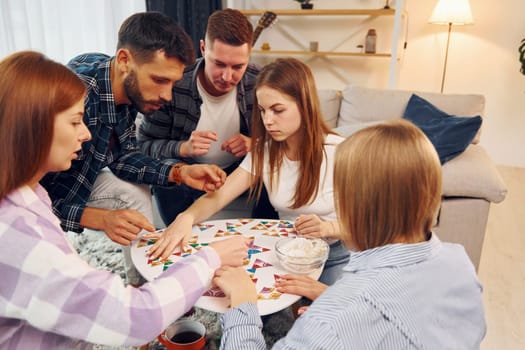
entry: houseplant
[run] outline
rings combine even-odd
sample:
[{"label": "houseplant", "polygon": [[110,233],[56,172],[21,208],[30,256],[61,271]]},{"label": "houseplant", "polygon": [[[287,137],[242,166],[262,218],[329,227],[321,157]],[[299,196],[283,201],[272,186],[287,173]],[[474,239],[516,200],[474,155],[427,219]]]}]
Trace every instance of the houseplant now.
[{"label": "houseplant", "polygon": [[520,60],[521,66],[520,70],[521,74],[525,75],[525,39],[521,39],[521,44],[518,50],[520,54]]},{"label": "houseplant", "polygon": [[313,8],[313,4],[310,1],[312,0],[294,0],[301,4],[301,8],[304,9],[311,9]]}]

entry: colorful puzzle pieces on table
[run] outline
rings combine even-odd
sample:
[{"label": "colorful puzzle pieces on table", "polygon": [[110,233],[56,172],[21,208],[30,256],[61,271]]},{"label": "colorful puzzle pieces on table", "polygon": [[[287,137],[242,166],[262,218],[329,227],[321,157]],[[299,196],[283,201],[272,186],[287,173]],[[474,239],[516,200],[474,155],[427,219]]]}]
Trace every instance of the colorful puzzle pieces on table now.
[{"label": "colorful puzzle pieces on table", "polygon": [[242,235],[242,233],[234,230],[232,229],[226,231],[222,230],[218,230],[217,233],[215,233],[214,237],[225,237],[235,235]]},{"label": "colorful puzzle pieces on table", "polygon": [[280,281],[282,278],[280,275],[274,274],[274,283],[272,286],[268,287],[263,287],[258,293],[258,300],[268,300],[270,299],[275,300],[280,298],[282,294],[282,293],[278,292],[276,288],[275,287],[275,283]]},{"label": "colorful puzzle pieces on table", "polygon": [[258,246],[254,244],[254,240],[251,240],[250,244],[248,248],[248,259],[251,259],[251,255],[269,251],[271,250],[268,248]]},{"label": "colorful puzzle pieces on table", "polygon": [[297,235],[297,231],[293,228],[281,228],[279,229],[274,229],[263,233],[263,235],[275,237],[296,237]]},{"label": "colorful puzzle pieces on table", "polygon": [[153,267],[160,265],[162,265],[162,271],[164,271],[170,266],[173,264],[173,261],[166,259],[157,258],[155,259],[148,259],[148,261],[147,263]]},{"label": "colorful puzzle pieces on table", "polygon": [[[265,258],[275,259],[274,255],[266,255],[272,251],[275,243],[280,237],[293,237],[297,235],[293,222],[282,220],[234,219],[212,221],[195,225],[193,235],[189,241],[189,248],[183,251],[174,252],[168,259],[152,259],[148,258],[141,263],[142,268],[147,270],[149,266],[155,269],[157,275],[148,275],[150,280],[158,275],[160,265],[163,272],[179,259],[194,254],[214,240],[236,235],[244,235],[250,239],[247,258],[243,261],[243,266],[257,286],[258,300],[279,300],[283,294],[276,290],[275,283],[281,276],[274,273],[276,268]],[[142,250],[142,256],[147,249],[156,242],[156,239],[141,239],[134,248]],[[202,295],[213,298],[224,298],[224,293],[218,288],[211,288]]]},{"label": "colorful puzzle pieces on table", "polygon": [[153,245],[156,241],[156,239],[145,239],[141,238],[137,245],[137,248],[141,248],[146,246]]}]

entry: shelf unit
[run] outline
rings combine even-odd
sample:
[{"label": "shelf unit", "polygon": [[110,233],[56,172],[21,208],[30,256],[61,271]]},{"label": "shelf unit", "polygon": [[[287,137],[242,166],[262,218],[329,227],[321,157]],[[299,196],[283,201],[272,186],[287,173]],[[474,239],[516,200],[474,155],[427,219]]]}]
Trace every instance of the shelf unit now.
[{"label": "shelf unit", "polygon": [[323,51],[312,51],[290,50],[262,50],[254,49],[251,53],[260,54],[265,54],[288,55],[298,55],[321,56],[345,56],[368,57],[391,57],[391,54],[387,53],[376,53],[372,54],[368,53],[348,52]]},{"label": "shelf unit", "polygon": [[309,10],[295,9],[270,9],[272,10],[264,9],[239,9],[244,15],[248,16],[261,15],[268,11],[274,12],[278,16],[329,16],[338,15],[342,16],[353,15],[361,15],[376,16],[395,15],[395,9],[313,9]]},{"label": "shelf unit", "polygon": [[275,13],[277,17],[282,16],[364,16],[369,18],[373,18],[381,16],[393,16],[394,20],[392,34],[392,43],[390,52],[383,52],[371,54],[362,52],[321,51],[297,50],[268,50],[256,49],[252,50],[252,54],[259,55],[268,55],[287,56],[300,55],[325,58],[329,56],[354,57],[371,58],[390,58],[390,66],[388,84],[388,88],[394,88],[396,83],[397,74],[398,50],[400,35],[402,17],[407,15],[405,14],[403,0],[398,0],[396,3],[396,8],[383,9],[279,9],[238,9],[246,16],[261,16],[267,11],[271,11]]}]

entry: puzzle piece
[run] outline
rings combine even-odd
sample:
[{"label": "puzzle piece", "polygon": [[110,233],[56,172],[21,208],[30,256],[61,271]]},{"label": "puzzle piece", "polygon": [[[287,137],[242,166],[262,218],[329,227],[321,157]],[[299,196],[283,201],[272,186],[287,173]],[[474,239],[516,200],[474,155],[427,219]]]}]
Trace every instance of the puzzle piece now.
[{"label": "puzzle piece", "polygon": [[267,228],[266,226],[261,223],[258,224],[251,228],[253,230],[266,230]]},{"label": "puzzle piece", "polygon": [[144,239],[142,237],[137,245],[137,248],[141,248],[146,246],[153,245],[156,241],[158,239]]},{"label": "puzzle piece", "polygon": [[203,293],[203,296],[216,297],[225,297],[225,295],[220,288],[216,287],[213,287]]},{"label": "puzzle piece", "polygon": [[250,223],[254,221],[254,219],[238,219],[242,225],[245,225]]},{"label": "puzzle piece", "polygon": [[260,268],[273,266],[273,265],[260,259],[256,259],[254,262],[254,265],[253,263],[252,268],[256,268],[254,269]]},{"label": "puzzle piece", "polygon": [[261,235],[275,237],[280,237],[279,231],[278,233],[276,230],[272,230],[272,231],[265,232]]},{"label": "puzzle piece", "polygon": [[278,228],[294,228],[294,224],[288,221],[282,220],[281,220],[278,225]]},{"label": "puzzle piece", "polygon": [[211,228],[215,226],[216,225],[211,224],[207,224],[199,223],[201,224],[197,224],[197,227],[201,230],[199,231],[204,231]]}]

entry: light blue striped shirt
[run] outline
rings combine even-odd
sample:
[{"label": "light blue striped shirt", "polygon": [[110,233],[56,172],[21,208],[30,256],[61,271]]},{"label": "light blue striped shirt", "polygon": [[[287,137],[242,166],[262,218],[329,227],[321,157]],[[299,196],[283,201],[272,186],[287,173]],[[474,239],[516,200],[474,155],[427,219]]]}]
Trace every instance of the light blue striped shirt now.
[{"label": "light blue striped shirt", "polygon": [[[415,244],[393,244],[352,254],[340,280],[326,290],[296,322],[285,338],[276,343],[274,349],[478,349],[486,331],[482,299],[482,288],[478,280],[473,266],[461,245],[441,242],[434,233],[429,241]],[[222,318],[223,330],[221,349],[267,349],[261,331],[262,323],[254,304],[245,303],[225,313]]]}]

